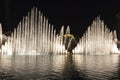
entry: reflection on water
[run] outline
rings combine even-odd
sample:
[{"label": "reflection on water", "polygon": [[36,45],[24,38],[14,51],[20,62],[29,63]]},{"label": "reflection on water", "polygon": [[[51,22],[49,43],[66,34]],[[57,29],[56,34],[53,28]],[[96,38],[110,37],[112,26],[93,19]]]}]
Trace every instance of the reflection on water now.
[{"label": "reflection on water", "polygon": [[42,55],[37,56],[33,55],[35,56],[0,56],[0,79],[13,80],[23,80],[21,79],[27,80],[31,79],[32,80],[37,80],[35,79],[42,80],[81,80],[79,79],[84,80],[119,80],[120,78],[119,74],[120,72],[120,56],[118,55],[106,55],[92,56],[74,55],[58,55],[54,56]]},{"label": "reflection on water", "polygon": [[105,79],[110,80],[111,78],[116,76],[117,79],[120,77],[117,75],[119,71],[119,56],[117,55],[111,55],[97,56],[86,56],[82,57],[84,56],[77,56],[79,55],[75,56],[75,58],[74,58],[77,71],[79,72],[83,72],[87,79],[92,79],[92,78],[96,80],[97,79],[103,80]]}]

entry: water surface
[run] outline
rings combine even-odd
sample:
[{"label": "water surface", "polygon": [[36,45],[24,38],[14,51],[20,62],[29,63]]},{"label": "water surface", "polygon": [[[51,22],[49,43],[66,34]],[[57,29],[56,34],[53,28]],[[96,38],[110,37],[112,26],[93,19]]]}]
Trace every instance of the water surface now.
[{"label": "water surface", "polygon": [[25,56],[20,55],[18,56],[0,56],[0,80],[4,79],[5,80],[119,80],[120,78],[119,73],[120,75],[120,56],[118,55],[97,55],[92,56],[74,55],[49,55]]}]

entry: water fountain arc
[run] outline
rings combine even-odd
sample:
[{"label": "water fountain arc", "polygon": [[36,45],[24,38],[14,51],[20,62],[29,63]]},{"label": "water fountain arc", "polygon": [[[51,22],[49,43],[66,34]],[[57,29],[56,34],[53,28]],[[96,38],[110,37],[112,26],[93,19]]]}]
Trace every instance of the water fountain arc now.
[{"label": "water fountain arc", "polygon": [[120,52],[117,47],[117,45],[114,40],[118,38],[117,37],[116,31],[110,31],[104,23],[104,21],[100,20],[100,17],[97,17],[93,22],[91,25],[92,26],[89,26],[87,30],[80,39],[78,44],[77,47],[72,51],[75,53],[81,53],[86,55],[91,54],[89,55],[100,54],[105,54],[116,53],[120,53]]},{"label": "water fountain arc", "polygon": [[[11,33],[11,37],[8,37],[8,41],[4,43],[6,44],[4,45],[2,45],[2,54],[13,55],[43,55],[41,54],[45,55],[53,53],[57,54],[60,53],[58,52],[63,53],[63,51],[64,47],[62,41],[64,40],[57,38],[60,37],[56,35],[56,30],[54,30],[53,25],[52,25],[48,23],[48,19],[45,19],[47,18],[43,16],[43,15],[37,8],[33,7],[31,11],[32,12],[28,12],[28,15],[24,17],[23,17],[22,21],[18,24],[17,28],[15,28],[13,33]],[[60,36],[64,36],[63,32],[62,30]],[[60,47],[61,45],[61,49],[58,49],[58,47]]]},{"label": "water fountain arc", "polygon": [[[53,25],[50,24],[48,20],[37,8],[33,7],[31,10],[31,12],[28,12],[28,15],[24,17],[23,18],[18,25],[17,28],[14,29],[13,33],[11,33],[11,35],[2,47],[2,54],[11,55],[44,55],[55,54],[53,55],[60,54],[66,54],[67,50],[71,51],[70,47],[74,37],[70,38],[71,39],[67,41],[67,40],[66,36],[64,39],[64,35],[71,35],[70,32],[70,27],[68,26],[66,30],[66,32],[64,32],[64,26],[62,26],[59,34],[57,34],[55,29],[54,29]],[[73,51],[74,54],[79,54],[81,53],[86,55],[91,54],[89,55],[96,54],[101,54],[120,53],[120,52],[117,47],[117,44],[115,43],[117,39],[117,36],[116,31],[110,31],[107,27],[101,19],[100,21],[100,17],[97,17],[93,22],[88,28],[87,30],[80,39],[78,44],[77,45],[73,45],[71,46],[76,46],[74,50]],[[0,24],[0,36],[2,33],[2,29]],[[67,47],[66,48],[66,43],[68,43]],[[72,44],[74,44],[73,42]],[[66,41],[68,42],[65,42]]]}]

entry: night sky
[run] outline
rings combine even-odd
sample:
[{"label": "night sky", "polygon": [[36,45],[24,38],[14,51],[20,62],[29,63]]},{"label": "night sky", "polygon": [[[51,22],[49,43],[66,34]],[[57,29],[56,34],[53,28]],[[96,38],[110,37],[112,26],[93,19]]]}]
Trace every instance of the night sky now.
[{"label": "night sky", "polygon": [[14,27],[17,27],[18,23],[19,23],[23,16],[27,15],[27,13],[33,6],[37,7],[41,10],[45,17],[46,16],[48,18],[50,23],[54,25],[55,29],[57,29],[58,32],[60,28],[63,25],[65,25],[65,28],[68,24],[70,26],[72,34],[81,36],[82,34],[92,22],[96,17],[100,15],[101,17],[105,22],[105,24],[112,30],[116,28],[119,36],[120,30],[119,26],[120,24],[120,6],[119,2],[110,1],[100,0],[92,1],[94,0],[79,0],[79,2],[74,0],[38,0],[1,0],[0,3],[0,22],[2,23],[3,27],[3,31],[5,32],[13,30]]}]

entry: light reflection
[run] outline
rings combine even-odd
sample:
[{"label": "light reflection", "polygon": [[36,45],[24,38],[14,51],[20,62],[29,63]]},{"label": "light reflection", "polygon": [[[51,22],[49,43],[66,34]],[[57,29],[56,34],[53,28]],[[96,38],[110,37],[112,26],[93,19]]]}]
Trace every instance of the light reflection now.
[{"label": "light reflection", "polygon": [[22,79],[38,79],[36,78],[45,79],[50,79],[50,78],[54,80],[55,79],[67,79],[69,80],[73,78],[73,79],[77,79],[77,77],[82,77],[81,79],[85,78],[85,80],[88,79],[92,79],[90,80],[96,79],[100,79],[104,80],[105,79],[109,79],[115,75],[118,75],[116,74],[119,69],[119,55],[103,55],[99,56],[97,55],[93,56],[89,55],[90,56],[78,55],[54,55],[56,56],[50,55],[43,55],[37,56],[39,55],[25,56],[20,55],[18,56],[1,56],[0,65],[0,72],[6,72],[4,73],[8,75],[8,73],[13,75],[15,78]]},{"label": "light reflection", "polygon": [[111,55],[109,56],[105,55],[101,56],[103,55],[99,56],[101,55],[97,56],[87,56],[79,55],[75,55],[74,58],[76,67],[78,71],[84,71],[86,76],[89,78],[93,76],[97,78],[102,78],[105,74],[107,78],[108,78],[112,77],[117,70],[118,69],[117,66],[118,68],[119,59],[119,55]]}]

